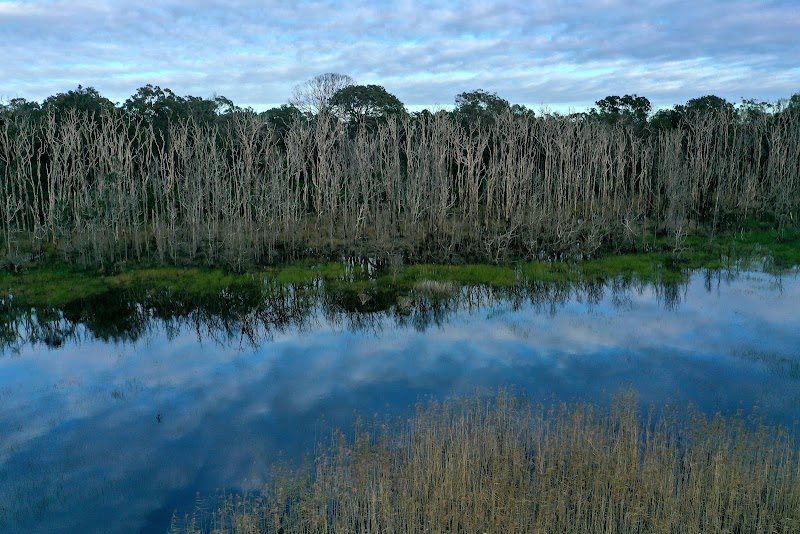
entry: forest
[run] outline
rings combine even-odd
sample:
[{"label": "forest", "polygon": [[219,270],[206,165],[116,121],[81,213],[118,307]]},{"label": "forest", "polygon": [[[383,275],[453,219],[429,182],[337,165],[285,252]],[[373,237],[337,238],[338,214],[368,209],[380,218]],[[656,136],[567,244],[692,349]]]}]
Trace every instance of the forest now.
[{"label": "forest", "polygon": [[780,229],[796,225],[800,203],[800,93],[777,104],[747,100],[736,106],[712,94],[654,112],[645,96],[607,96],[585,113],[536,112],[481,89],[456,96],[453,110],[410,112],[380,85],[356,85],[346,76],[326,73],[297,88],[289,104],[260,113],[239,107],[226,98],[180,97],[168,89],[147,85],[119,106],[84,86],[46,98],[41,104],[17,98],[0,107],[0,262],[8,269],[44,261],[110,269],[128,264],[220,266],[234,271],[301,258],[367,257],[399,262],[505,262],[516,259],[585,258],[603,252],[642,251],[664,242],[678,250],[687,235],[736,230],[756,221]]}]

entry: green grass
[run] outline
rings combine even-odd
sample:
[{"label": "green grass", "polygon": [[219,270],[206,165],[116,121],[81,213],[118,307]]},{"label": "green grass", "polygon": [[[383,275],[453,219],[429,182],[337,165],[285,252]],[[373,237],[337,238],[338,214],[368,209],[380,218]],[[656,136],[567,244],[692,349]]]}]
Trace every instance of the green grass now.
[{"label": "green grass", "polygon": [[800,265],[800,229],[774,230],[757,228],[751,231],[707,236],[692,235],[686,238],[680,250],[674,250],[674,243],[666,239],[652,242],[652,250],[640,253],[612,254],[580,261],[535,261],[504,265],[398,265],[385,268],[368,277],[360,265],[349,266],[339,263],[307,260],[240,274],[199,267],[182,267],[133,268],[117,273],[106,273],[56,265],[34,267],[19,273],[0,272],[0,298],[12,293],[18,302],[33,306],[62,306],[81,299],[100,296],[113,290],[167,291],[174,294],[206,298],[237,289],[253,290],[263,287],[265,283],[308,287],[317,280],[323,280],[329,290],[363,300],[366,294],[374,302],[388,303],[392,297],[422,288],[435,289],[434,283],[448,283],[505,288],[528,282],[562,285],[600,282],[619,278],[653,284],[686,282],[690,269],[745,268],[781,273]]},{"label": "green grass", "polygon": [[108,290],[108,286],[101,277],[93,273],[62,267],[49,267],[47,268],[37,268],[18,274],[12,274],[5,272],[0,275],[0,296],[6,296],[12,293],[16,301],[32,306],[58,306],[67,304],[79,298],[91,297],[102,294]]},{"label": "green grass", "polygon": [[495,287],[504,287],[513,286],[519,281],[515,269],[511,266],[481,265],[413,265],[405,268],[403,273],[405,280],[414,281],[430,280],[440,282],[456,282],[466,285],[485,285]]},{"label": "green grass", "polygon": [[305,260],[263,270],[260,274],[265,278],[275,280],[278,284],[287,285],[305,285],[310,283],[317,279],[332,280],[346,277],[348,275],[347,268],[342,263],[316,262],[309,260]]},{"label": "green grass", "polygon": [[[691,235],[686,237],[680,250],[676,256],[684,265],[691,268],[700,267],[715,268],[732,266],[736,262],[744,263],[751,262],[760,263],[765,259],[763,267],[771,272],[779,273],[800,265],[800,228],[789,228],[779,231],[771,227],[760,225],[751,225],[750,229],[733,232],[720,233],[712,236],[704,235]],[[653,247],[663,250],[669,250],[674,244],[669,241],[657,241]]]},{"label": "green grass", "polygon": [[793,533],[800,531],[800,457],[793,435],[782,428],[762,425],[756,417],[709,417],[691,408],[642,409],[631,392],[619,394],[610,409],[584,404],[538,405],[502,391],[492,403],[476,397],[421,404],[412,418],[392,423],[357,424],[352,433],[335,432],[304,467],[276,466],[262,491],[249,495],[228,495],[208,508],[214,512],[173,519],[172,532],[256,533],[359,532],[415,533],[422,532],[533,533],[569,532],[658,533],[689,532]]},{"label": "green grass", "polygon": [[158,268],[136,269],[114,274],[105,274],[66,267],[55,267],[40,267],[14,274],[5,272],[0,275],[0,297],[13,294],[16,301],[35,307],[40,306],[62,306],[76,301],[100,296],[115,290],[169,291],[173,293],[204,297],[217,295],[223,290],[241,287],[251,287],[259,280],[256,274],[232,274],[217,270],[209,270],[197,268]]}]

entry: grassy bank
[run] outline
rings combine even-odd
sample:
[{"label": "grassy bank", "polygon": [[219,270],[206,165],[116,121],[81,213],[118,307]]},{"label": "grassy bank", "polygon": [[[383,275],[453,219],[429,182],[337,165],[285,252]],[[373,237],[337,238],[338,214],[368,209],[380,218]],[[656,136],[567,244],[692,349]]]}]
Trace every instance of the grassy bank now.
[{"label": "grassy bank", "polygon": [[0,298],[12,295],[18,303],[35,307],[58,306],[120,290],[150,294],[160,292],[189,298],[207,298],[233,291],[259,292],[276,285],[289,285],[310,288],[321,280],[331,289],[340,293],[375,295],[388,292],[394,295],[415,290],[446,288],[448,284],[477,285],[508,287],[526,283],[575,284],[595,283],[616,278],[652,283],[677,283],[685,281],[689,269],[754,268],[778,273],[800,265],[800,228],[791,228],[780,232],[760,229],[714,236],[696,236],[687,238],[680,249],[673,248],[670,242],[653,241],[645,252],[607,255],[578,261],[533,261],[496,265],[452,265],[355,262],[351,264],[314,261],[310,260],[238,273],[200,267],[131,267],[117,271],[85,270],[63,265],[35,266],[15,272],[0,271]]},{"label": "grassy bank", "polygon": [[420,404],[413,418],[393,424],[358,425],[351,434],[335,433],[306,468],[276,468],[268,484],[256,495],[227,497],[212,511],[173,521],[172,532],[260,533],[275,532],[464,532],[519,533],[586,532],[717,532],[788,533],[800,530],[800,457],[791,436],[785,430],[760,425],[754,417],[708,417],[690,408],[643,409],[632,394],[620,394],[609,409],[586,405],[537,405],[503,392],[491,403],[475,398]]}]

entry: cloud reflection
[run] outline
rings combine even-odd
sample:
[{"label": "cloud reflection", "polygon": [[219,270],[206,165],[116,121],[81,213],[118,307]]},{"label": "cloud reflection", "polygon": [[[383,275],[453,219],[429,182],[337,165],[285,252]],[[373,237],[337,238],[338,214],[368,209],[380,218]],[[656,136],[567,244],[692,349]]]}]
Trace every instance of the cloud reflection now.
[{"label": "cloud reflection", "polygon": [[257,488],[279,450],[292,457],[311,452],[315,439],[324,440],[330,425],[347,425],[356,410],[367,415],[384,413],[388,404],[394,414],[406,413],[420,396],[468,393],[512,384],[536,398],[582,399],[603,402],[621,387],[633,386],[645,402],[662,403],[678,395],[706,410],[748,408],[756,401],[771,420],[790,422],[800,409],[800,325],[795,306],[800,300],[800,281],[796,275],[783,279],[778,287],[769,275],[747,275],[710,284],[697,273],[691,280],[678,309],[665,309],[656,289],[645,285],[591,299],[578,290],[558,303],[493,301],[489,299],[422,329],[399,325],[392,313],[381,313],[373,330],[352,330],[347,320],[326,321],[320,309],[315,312],[317,328],[283,329],[260,347],[198,341],[197,332],[187,324],[169,337],[157,328],[138,342],[113,344],[87,340],[51,351],[32,345],[0,358],[0,511],[0,526],[4,531],[37,532],[163,530],[174,507],[190,507],[195,490],[212,493],[219,488]]}]

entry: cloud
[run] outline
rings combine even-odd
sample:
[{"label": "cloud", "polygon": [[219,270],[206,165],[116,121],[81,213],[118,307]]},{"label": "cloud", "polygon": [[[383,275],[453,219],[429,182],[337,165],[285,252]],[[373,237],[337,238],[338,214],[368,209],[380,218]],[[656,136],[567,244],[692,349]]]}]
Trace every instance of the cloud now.
[{"label": "cloud", "polygon": [[380,83],[408,105],[451,104],[457,93],[481,87],[514,102],[558,106],[568,104],[588,105],[609,94],[634,93],[646,95],[658,105],[671,105],[709,92],[737,101],[741,96],[775,99],[800,91],[800,71],[793,61],[796,36],[800,31],[800,10],[794,1],[748,2],[650,0],[634,4],[610,0],[510,2],[410,2],[304,0],[294,3],[249,0],[192,2],[179,0],[151,3],[128,0],[31,0],[0,3],[5,52],[0,59],[0,97],[7,99],[19,96],[35,100],[82,85],[93,86],[114,101],[122,101],[147,82],[168,87],[179,93],[206,97],[221,93],[240,104],[261,106],[286,102],[293,86],[321,72],[345,72],[361,83]]}]

